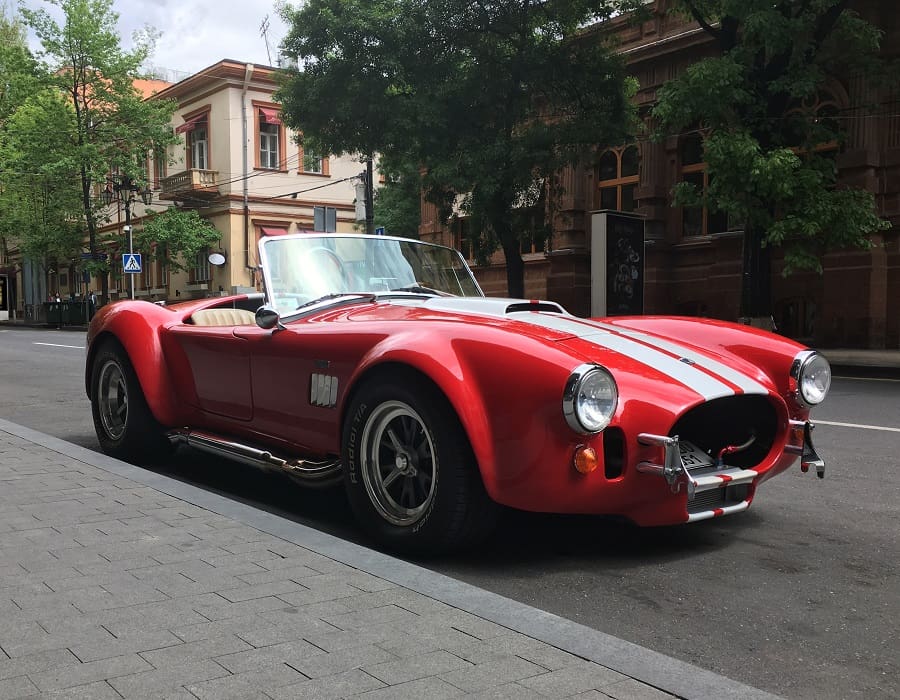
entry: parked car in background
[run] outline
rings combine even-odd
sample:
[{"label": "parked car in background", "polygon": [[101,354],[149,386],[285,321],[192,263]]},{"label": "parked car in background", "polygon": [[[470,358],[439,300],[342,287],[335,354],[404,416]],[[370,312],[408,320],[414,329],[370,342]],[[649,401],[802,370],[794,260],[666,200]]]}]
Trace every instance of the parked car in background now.
[{"label": "parked car in background", "polygon": [[620,516],[645,527],[686,523],[738,513],[750,507],[759,486],[797,462],[823,476],[825,466],[812,447],[810,409],[824,400],[830,385],[830,366],[820,354],[778,335],[727,322],[696,318],[645,316],[588,319],[575,317],[551,301],[486,298],[460,254],[449,248],[402,238],[348,234],[300,234],[264,238],[258,245],[266,292],[164,305],[124,300],[99,309],[89,327],[85,382],[101,447],[110,455],[131,460],[181,444],[284,473],[311,487],[341,483],[366,534],[385,547],[404,552],[430,553],[465,545],[488,533],[500,506],[532,511]]}]

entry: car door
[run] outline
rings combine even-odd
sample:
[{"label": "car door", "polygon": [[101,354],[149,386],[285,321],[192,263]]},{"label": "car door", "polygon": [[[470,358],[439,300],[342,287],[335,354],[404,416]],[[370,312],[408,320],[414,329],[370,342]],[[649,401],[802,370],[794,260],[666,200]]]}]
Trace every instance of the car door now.
[{"label": "car door", "polygon": [[251,327],[240,327],[235,333],[247,342],[250,356],[251,391],[253,399],[253,430],[284,440],[314,452],[327,453],[335,451],[339,445],[337,403],[338,395],[349,372],[347,367],[333,360],[332,336],[320,324],[298,321],[283,330],[272,331]]},{"label": "car door", "polygon": [[190,369],[190,378],[193,382],[193,394],[185,387],[182,396],[188,402],[196,401],[199,408],[208,413],[242,421],[250,421],[253,417],[253,407],[251,385],[250,353],[247,341],[236,335],[234,327],[182,325],[169,329],[170,337],[181,350]]}]

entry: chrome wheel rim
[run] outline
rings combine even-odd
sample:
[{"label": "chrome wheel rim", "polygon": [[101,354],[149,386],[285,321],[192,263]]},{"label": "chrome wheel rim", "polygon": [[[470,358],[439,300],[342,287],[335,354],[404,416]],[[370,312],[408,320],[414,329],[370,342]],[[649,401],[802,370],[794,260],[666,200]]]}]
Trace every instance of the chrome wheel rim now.
[{"label": "chrome wheel rim", "polygon": [[407,528],[421,520],[433,503],[437,479],[437,463],[432,436],[421,417],[407,404],[397,401],[380,404],[373,412],[366,423],[361,441],[363,446],[361,472],[368,497],[380,516],[395,525]]},{"label": "chrome wheel rim", "polygon": [[107,436],[112,440],[120,440],[124,434],[127,420],[128,408],[128,394],[124,375],[120,366],[115,360],[108,360],[101,369],[97,389],[97,397],[100,421]]}]

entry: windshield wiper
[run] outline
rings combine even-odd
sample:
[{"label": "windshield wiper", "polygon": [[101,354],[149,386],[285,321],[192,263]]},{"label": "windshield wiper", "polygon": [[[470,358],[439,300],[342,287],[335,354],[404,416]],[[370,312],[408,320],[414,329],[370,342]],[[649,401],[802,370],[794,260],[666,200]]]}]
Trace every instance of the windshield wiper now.
[{"label": "windshield wiper", "polygon": [[372,300],[376,297],[373,293],[355,292],[343,292],[341,293],[330,293],[303,303],[296,307],[295,311],[311,306],[326,300],[344,297],[363,297]]},{"label": "windshield wiper", "polygon": [[413,284],[402,287],[393,288],[389,291],[394,292],[400,291],[403,292],[408,292],[422,294],[427,294],[439,296],[454,296],[453,294],[417,284]]}]

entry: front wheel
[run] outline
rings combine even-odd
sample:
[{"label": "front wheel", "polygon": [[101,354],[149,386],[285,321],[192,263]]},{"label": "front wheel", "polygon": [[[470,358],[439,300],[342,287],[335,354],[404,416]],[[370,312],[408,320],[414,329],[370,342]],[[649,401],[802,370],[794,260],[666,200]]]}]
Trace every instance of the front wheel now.
[{"label": "front wheel", "polygon": [[410,554],[435,553],[473,543],[488,534],[494,522],[497,507],[486,494],[471,448],[457,417],[443,395],[433,388],[407,389],[408,383],[367,384],[353,399],[344,428],[343,451],[345,484],[352,509],[369,534],[388,548]]},{"label": "front wheel", "polygon": [[136,374],[124,349],[116,342],[108,341],[97,351],[91,374],[91,403],[94,426],[101,447],[106,454],[122,459],[146,458],[162,454],[170,448],[161,427],[153,416],[148,406]]}]

